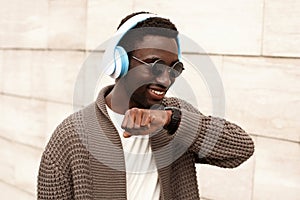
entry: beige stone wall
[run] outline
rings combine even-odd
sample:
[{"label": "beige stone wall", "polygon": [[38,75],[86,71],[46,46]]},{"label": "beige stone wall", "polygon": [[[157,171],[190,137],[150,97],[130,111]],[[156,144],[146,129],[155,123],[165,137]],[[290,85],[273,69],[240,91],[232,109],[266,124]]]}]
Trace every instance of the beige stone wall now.
[{"label": "beige stone wall", "polygon": [[[72,97],[76,77],[88,53],[109,38],[122,18],[133,11],[147,10],[168,16],[174,21],[181,32],[194,40],[209,54],[219,72],[223,82],[226,96],[226,118],[242,126],[255,139],[256,151],[253,157],[236,169],[222,169],[210,166],[197,166],[201,196],[205,199],[222,200],[249,200],[282,199],[295,200],[300,198],[300,81],[300,2],[296,0],[215,0],[208,1],[198,0],[149,1],[133,0],[124,1],[118,0],[0,0],[0,180],[1,199],[36,199],[36,180],[41,153],[54,128],[67,116],[73,112]],[[199,56],[190,49],[185,49],[184,57]],[[203,108],[209,115],[210,110]]]}]

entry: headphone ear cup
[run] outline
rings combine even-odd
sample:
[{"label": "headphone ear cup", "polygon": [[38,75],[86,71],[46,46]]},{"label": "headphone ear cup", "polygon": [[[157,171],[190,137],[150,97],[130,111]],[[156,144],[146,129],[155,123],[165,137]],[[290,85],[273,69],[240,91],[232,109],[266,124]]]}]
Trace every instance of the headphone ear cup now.
[{"label": "headphone ear cup", "polygon": [[123,76],[127,73],[129,65],[129,61],[128,56],[126,51],[123,47],[119,46],[116,46],[115,48],[114,55],[114,59],[115,69],[113,75],[112,73],[113,78],[118,78]]}]

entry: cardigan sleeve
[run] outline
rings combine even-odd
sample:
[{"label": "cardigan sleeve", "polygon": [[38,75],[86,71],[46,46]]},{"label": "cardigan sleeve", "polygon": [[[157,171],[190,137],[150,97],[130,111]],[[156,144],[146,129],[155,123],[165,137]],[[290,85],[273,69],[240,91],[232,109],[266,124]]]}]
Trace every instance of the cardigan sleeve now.
[{"label": "cardigan sleeve", "polygon": [[195,154],[196,162],[206,164],[215,165],[220,167],[229,168],[237,167],[238,166],[249,158],[254,152],[254,144],[251,138],[242,128],[235,124],[217,117],[207,116],[204,115],[190,104],[180,99],[172,98],[171,102],[177,102],[174,106],[180,107],[182,114],[181,121],[177,130],[173,136],[180,144],[185,146],[191,152]]},{"label": "cardigan sleeve", "polygon": [[38,199],[56,199],[60,200],[67,199],[90,199],[90,192],[89,188],[90,182],[88,168],[88,151],[84,143],[84,136],[79,136],[83,131],[81,113],[78,112],[73,114],[63,121],[56,129],[52,135],[43,153],[40,163],[37,188]]},{"label": "cardigan sleeve", "polygon": [[71,174],[70,150],[73,145],[72,145],[71,141],[74,141],[73,137],[74,127],[72,118],[69,117],[62,122],[62,123],[58,125],[51,137],[43,153],[40,163],[38,177],[37,191],[37,195],[39,200],[46,199],[56,199],[60,200],[67,199],[74,199],[74,191],[73,182]]},{"label": "cardigan sleeve", "polygon": [[73,197],[72,180],[63,174],[59,168],[52,160],[48,155],[44,153],[41,160],[38,177],[37,194],[37,199],[41,200],[52,199],[63,200],[72,199]]}]

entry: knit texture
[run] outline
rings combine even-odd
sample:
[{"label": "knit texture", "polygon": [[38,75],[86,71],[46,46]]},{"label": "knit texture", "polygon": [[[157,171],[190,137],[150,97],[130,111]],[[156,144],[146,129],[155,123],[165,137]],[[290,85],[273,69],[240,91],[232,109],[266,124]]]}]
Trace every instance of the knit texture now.
[{"label": "knit texture", "polygon": [[[119,135],[108,115],[105,105],[105,96],[114,86],[109,86],[102,89],[96,101],[82,110],[71,115],[58,126],[49,141],[42,156],[38,178],[38,199],[126,199],[126,176],[124,156]],[[200,163],[214,165],[226,168],[232,168],[238,166],[250,157],[254,151],[254,143],[247,133],[238,126],[223,119],[204,115],[188,103],[177,98],[165,98],[162,104],[166,106],[173,106],[181,109],[182,118],[176,133],[170,136],[164,128],[156,133],[151,134],[150,139],[152,149],[158,170],[159,180],[161,187],[160,199],[175,199],[190,200],[200,199],[197,182],[195,164]]]}]

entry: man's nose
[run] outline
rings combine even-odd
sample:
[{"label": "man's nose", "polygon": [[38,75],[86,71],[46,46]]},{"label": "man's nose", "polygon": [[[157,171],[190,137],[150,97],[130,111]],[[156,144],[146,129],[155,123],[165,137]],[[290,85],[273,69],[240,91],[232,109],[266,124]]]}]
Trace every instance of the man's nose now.
[{"label": "man's nose", "polygon": [[156,79],[157,83],[158,83],[166,87],[169,87],[172,83],[172,81],[171,81],[168,67],[166,67],[161,74],[156,77]]}]

